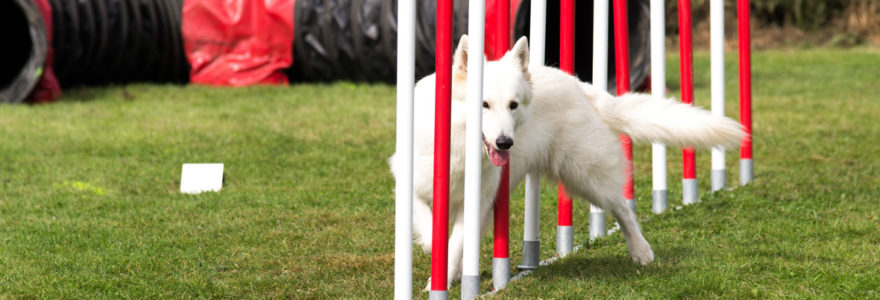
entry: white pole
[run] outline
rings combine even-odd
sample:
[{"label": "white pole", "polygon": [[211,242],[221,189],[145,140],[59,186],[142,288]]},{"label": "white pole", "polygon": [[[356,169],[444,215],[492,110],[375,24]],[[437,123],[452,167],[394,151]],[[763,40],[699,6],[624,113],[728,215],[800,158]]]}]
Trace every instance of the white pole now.
[{"label": "white pole", "polygon": [[401,0],[398,6],[398,40],[397,51],[398,55],[397,68],[397,113],[396,136],[396,150],[403,174],[397,176],[395,186],[395,248],[394,271],[395,299],[412,299],[412,225],[413,177],[413,107],[415,70],[415,0]]},{"label": "white pole", "polygon": [[469,1],[468,32],[468,47],[467,98],[466,155],[465,161],[464,226],[462,288],[461,299],[474,299],[480,294],[479,263],[481,187],[481,160],[483,153],[482,131],[481,127],[483,92],[482,87],[483,81],[485,0]]},{"label": "white pole", "polygon": [[[725,115],[724,80],[724,5],[723,0],[710,0],[710,19],[711,83],[711,110],[713,115],[722,117]],[[712,147],[712,154],[711,179],[711,189],[713,192],[719,190],[724,189],[726,184],[725,157],[725,150],[720,147]]]},{"label": "white pole", "polygon": [[525,181],[525,191],[524,226],[523,247],[522,264],[518,267],[521,269],[535,269],[539,264],[540,253],[539,228],[540,187],[540,174],[527,174]]},{"label": "white pole", "polygon": [[[665,78],[665,31],[664,0],[650,0],[650,23],[651,45],[651,85],[652,95],[661,100],[665,98],[666,81]],[[653,200],[652,211],[658,214],[663,212],[668,206],[668,196],[666,161],[666,148],[664,144],[658,143],[652,143],[652,198]]]},{"label": "white pole", "polygon": [[[523,248],[522,265],[519,266],[520,269],[534,269],[538,267],[540,254],[539,229],[540,176],[540,174],[536,174],[528,173],[526,177],[524,218],[524,227]],[[546,17],[546,0],[531,1],[530,5],[529,60],[530,67],[539,67],[544,65]]]},{"label": "white pole", "polygon": [[[600,90],[607,91],[608,81],[607,74],[608,66],[607,62],[608,58],[608,30],[609,18],[608,14],[609,8],[609,0],[594,0],[593,33],[593,66],[592,75],[593,85]],[[595,205],[590,205],[590,240],[605,235],[605,215],[603,210]]]},{"label": "white pole", "polygon": [[537,0],[531,2],[530,11],[530,30],[529,35],[530,39],[529,52],[529,66],[544,66],[545,50],[546,15],[546,0]]}]

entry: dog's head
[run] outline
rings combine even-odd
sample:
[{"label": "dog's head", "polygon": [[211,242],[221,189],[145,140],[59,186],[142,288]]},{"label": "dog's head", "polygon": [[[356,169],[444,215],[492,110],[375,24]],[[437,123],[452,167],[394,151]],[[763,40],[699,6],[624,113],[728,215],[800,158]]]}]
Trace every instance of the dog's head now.
[{"label": "dog's head", "polygon": [[[509,150],[515,145],[515,132],[517,127],[526,121],[529,115],[529,106],[532,96],[532,85],[528,69],[529,53],[527,38],[523,37],[518,40],[513,48],[498,61],[484,62],[482,125],[483,139],[487,154],[494,165],[500,166],[509,162]],[[468,62],[467,35],[463,35],[454,54],[453,73],[453,99],[460,101],[466,101]]]}]

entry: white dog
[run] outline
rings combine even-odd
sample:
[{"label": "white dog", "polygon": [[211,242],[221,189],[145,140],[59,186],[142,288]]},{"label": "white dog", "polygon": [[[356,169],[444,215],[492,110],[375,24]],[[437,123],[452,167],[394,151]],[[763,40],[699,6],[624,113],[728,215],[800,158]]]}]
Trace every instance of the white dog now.
[{"label": "white dog", "polygon": [[[482,119],[482,130],[487,158],[482,160],[481,237],[492,220],[492,210],[500,176],[500,165],[510,162],[510,188],[514,190],[527,173],[542,174],[550,180],[561,180],[570,194],[611,212],[619,223],[633,261],[643,265],[654,260],[653,252],[642,234],[635,215],[625,204],[622,194],[624,163],[619,137],[621,133],[628,134],[634,141],[659,142],[672,146],[736,146],[743,137],[741,126],[731,119],[713,116],[707,111],[671,100],[657,100],[648,95],[634,94],[615,97],[557,69],[548,67],[528,67],[529,53],[526,38],[521,38],[501,60],[484,63],[485,74]],[[452,90],[449,223],[452,229],[449,243],[448,284],[461,277],[461,266],[463,235],[463,201],[465,153],[467,50],[467,36],[462,36],[454,55]],[[434,100],[435,76],[429,75],[418,82],[415,88],[414,179],[413,228],[416,242],[427,252],[431,252]],[[390,158],[391,170],[397,177],[401,172],[396,154]]]}]

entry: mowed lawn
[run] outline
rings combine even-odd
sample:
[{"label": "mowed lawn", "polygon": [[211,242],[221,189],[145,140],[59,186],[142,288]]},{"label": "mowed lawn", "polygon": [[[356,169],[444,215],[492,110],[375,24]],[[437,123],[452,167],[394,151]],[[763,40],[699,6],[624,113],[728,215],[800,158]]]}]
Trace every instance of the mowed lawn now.
[{"label": "mowed lawn", "polygon": [[[67,90],[62,101],[48,105],[0,106],[0,298],[391,298],[393,286],[394,182],[385,162],[394,150],[395,96],[394,86],[341,83],[279,87],[219,88],[199,86],[138,85]],[[632,265],[620,233],[587,244],[588,205],[575,204],[576,243],[585,245],[581,250],[514,283],[497,295],[503,298],[880,298],[880,121],[880,51],[873,49],[835,50],[766,50],[753,53],[755,182],[738,187],[738,151],[730,150],[727,157],[729,191],[709,194],[709,151],[697,152],[701,203],[655,215],[650,212],[650,145],[635,147],[636,193],[642,227],[658,259],[646,267]],[[179,193],[181,164],[190,162],[223,162],[226,167],[223,191],[190,196]],[[555,253],[555,183],[543,182],[541,235],[543,259]],[[521,254],[523,194],[521,185],[512,195],[511,264],[518,265]],[[695,54],[697,106],[709,106],[708,54]],[[736,118],[738,110],[736,53],[727,53],[727,114]],[[669,149],[670,206],[680,206],[680,150]],[[414,265],[414,297],[422,298],[430,257],[416,250]],[[481,254],[482,288],[491,287],[491,241],[485,238]],[[667,59],[669,90],[674,96],[679,89],[677,56]],[[456,284],[450,297],[459,297]]]}]

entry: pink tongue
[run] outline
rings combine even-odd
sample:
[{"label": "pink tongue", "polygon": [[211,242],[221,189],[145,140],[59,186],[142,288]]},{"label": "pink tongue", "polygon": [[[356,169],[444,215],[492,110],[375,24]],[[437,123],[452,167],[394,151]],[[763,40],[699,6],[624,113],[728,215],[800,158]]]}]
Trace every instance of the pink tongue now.
[{"label": "pink tongue", "polygon": [[501,166],[509,162],[509,151],[498,151],[491,147],[489,147],[489,155],[492,162],[495,166]]}]

